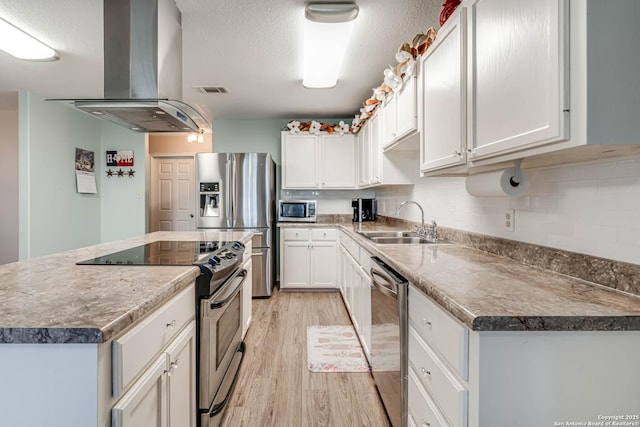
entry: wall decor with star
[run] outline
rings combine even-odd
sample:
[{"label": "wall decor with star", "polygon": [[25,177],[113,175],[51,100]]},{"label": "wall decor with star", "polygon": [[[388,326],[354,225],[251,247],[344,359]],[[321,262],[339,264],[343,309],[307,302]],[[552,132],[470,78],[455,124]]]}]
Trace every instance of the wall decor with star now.
[{"label": "wall decor with star", "polygon": [[[107,177],[110,178],[114,176],[121,178],[126,175],[130,178],[134,178],[135,171],[131,168],[127,171],[123,170],[122,167],[130,166],[130,167],[134,166],[134,155],[132,150],[108,150],[106,153],[106,166],[109,167],[106,172]],[[111,167],[118,167],[118,169],[111,170]]]}]

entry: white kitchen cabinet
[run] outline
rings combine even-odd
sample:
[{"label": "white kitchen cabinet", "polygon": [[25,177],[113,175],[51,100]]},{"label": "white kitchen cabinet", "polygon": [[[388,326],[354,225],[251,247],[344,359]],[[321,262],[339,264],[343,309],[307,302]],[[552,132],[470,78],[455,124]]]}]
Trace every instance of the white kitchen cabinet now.
[{"label": "white kitchen cabinet", "polygon": [[466,7],[461,7],[448,20],[439,32],[435,42],[420,59],[419,90],[421,94],[419,108],[420,130],[420,172],[423,173],[459,165],[466,164],[467,145],[466,136],[466,56]]},{"label": "white kitchen cabinet", "polygon": [[337,285],[336,269],[337,263],[337,257],[336,230],[331,228],[281,228],[281,276],[280,289],[335,289]]},{"label": "white kitchen cabinet", "polygon": [[568,51],[566,44],[568,29],[567,1],[541,0],[534,2],[523,0],[477,0],[470,6],[469,65],[470,114],[469,159],[474,160],[559,141],[568,138],[567,94],[569,89],[566,70],[568,63]]},{"label": "white kitchen cabinet", "polygon": [[[371,280],[369,276],[368,259],[371,255],[363,248],[343,232],[341,232],[340,239],[340,267],[341,276],[340,280],[342,283],[341,290],[343,299],[346,307],[362,346],[367,359],[370,359],[371,334]],[[367,262],[358,261],[362,258],[367,260]]]},{"label": "white kitchen cabinet", "polygon": [[371,138],[372,136],[370,130],[369,122],[367,122],[360,130],[357,135],[358,166],[358,187],[365,187],[370,184],[371,164]]},{"label": "white kitchen cabinet", "polygon": [[402,89],[389,98],[382,107],[382,114],[383,118],[382,123],[383,130],[382,131],[383,138],[382,145],[385,150],[397,145],[407,137],[413,134],[417,131],[417,90],[416,77],[412,76],[405,81]]},{"label": "white kitchen cabinet", "polygon": [[153,427],[167,427],[167,393],[166,378],[167,363],[166,356],[162,354],[156,358],[152,365],[115,406],[112,411],[112,427],[134,427],[143,425]]},{"label": "white kitchen cabinet", "polygon": [[318,139],[315,135],[309,134],[300,134],[292,135],[282,132],[282,184],[283,188],[316,188],[318,184]]},{"label": "white kitchen cabinet", "polygon": [[195,391],[196,383],[195,372],[196,368],[195,349],[195,319],[172,341],[166,349],[155,358],[151,365],[121,398],[112,409],[112,427],[136,427],[142,425],[160,427],[179,427],[183,426],[192,427],[196,426],[196,412]]},{"label": "white kitchen cabinet", "polygon": [[397,185],[412,184],[414,178],[417,174],[417,160],[414,152],[400,150],[384,152],[381,147],[383,140],[383,126],[384,114],[380,107],[367,122],[363,125],[358,134],[358,168],[359,172],[358,187],[363,188],[385,185]]},{"label": "white kitchen cabinet", "polygon": [[[635,74],[628,71],[640,69],[640,56],[631,54],[622,47],[640,43],[640,33],[636,31],[638,17],[637,2],[626,0],[603,2],[595,0],[545,0],[533,3],[522,0],[465,0],[442,28],[435,43],[420,60],[419,79],[436,83],[427,75],[433,74],[432,57],[444,61],[438,50],[446,50],[445,45],[452,44],[452,27],[459,25],[463,33],[462,46],[466,42],[465,70],[466,80],[466,118],[461,118],[462,139],[457,136],[457,129],[445,127],[440,119],[432,130],[425,120],[426,111],[448,111],[451,124],[459,119],[454,112],[458,98],[454,96],[441,100],[426,92],[435,90],[421,81],[419,97],[422,145],[421,170],[423,175],[459,174],[475,168],[504,167],[506,162],[521,159],[523,169],[640,153],[640,122],[635,117],[640,90]],[[457,142],[466,137],[466,165],[463,159],[465,151],[457,149]],[[458,24],[455,19],[464,19],[466,14],[466,25]],[[452,156],[457,150],[462,154],[458,159]],[[457,77],[459,73],[452,73],[449,77]]]},{"label": "white kitchen cabinet", "polygon": [[[598,422],[598,416],[606,413],[623,414],[638,412],[637,398],[640,394],[640,375],[635,367],[640,346],[640,331],[471,331],[417,288],[409,285],[409,376],[408,399],[410,420],[417,425],[425,422],[432,426],[471,427],[518,425],[528,427],[551,425],[563,420]],[[615,349],[615,363],[604,368],[601,362],[611,356],[611,348]]]},{"label": "white kitchen cabinet", "polygon": [[281,137],[282,159],[282,188],[287,189],[353,189],[356,185],[355,175],[356,151],[354,134],[342,134],[322,132],[319,136],[307,133],[293,134],[282,132]]}]

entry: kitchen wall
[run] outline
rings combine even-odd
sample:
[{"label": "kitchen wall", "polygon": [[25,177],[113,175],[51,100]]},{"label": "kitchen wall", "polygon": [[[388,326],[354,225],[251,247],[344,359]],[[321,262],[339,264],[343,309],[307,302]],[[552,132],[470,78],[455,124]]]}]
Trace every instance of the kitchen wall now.
[{"label": "kitchen wall", "polygon": [[[146,177],[147,173],[146,162],[146,135],[134,132],[122,127],[116,126],[106,122],[96,120],[100,126],[100,149],[96,154],[96,163],[99,163],[101,171],[99,177],[101,190],[100,194],[101,214],[101,241],[106,242],[144,234],[147,229],[147,198]],[[134,150],[134,167],[121,168],[126,171],[133,169],[135,173],[133,177],[128,177],[126,173],[124,177],[106,177],[106,150]]]},{"label": "kitchen wall", "polygon": [[[20,260],[24,260],[38,256],[145,233],[145,136],[88,116],[59,103],[45,102],[40,95],[21,91],[19,98],[19,223]],[[97,194],[80,194],[76,192],[75,166],[75,147],[94,151]],[[136,178],[105,178],[105,149],[133,149],[136,156]]]},{"label": "kitchen wall", "polygon": [[210,152],[212,144],[212,134],[205,134],[203,143],[191,142],[190,144],[187,140],[187,134],[183,133],[173,134],[175,133],[159,133],[155,134],[149,134],[148,141],[149,147],[148,152],[151,154],[173,154],[177,155],[194,154],[200,152]]},{"label": "kitchen wall", "polygon": [[12,93],[0,94],[0,184],[0,230],[0,264],[17,261],[19,253],[18,248],[18,229],[19,225],[18,206],[19,195],[18,190],[18,93]]},{"label": "kitchen wall", "polygon": [[[466,192],[464,177],[446,178],[417,178],[413,189],[385,189],[376,191],[379,209],[382,214],[395,217],[395,205],[404,200],[417,200],[425,210],[425,221],[435,220],[441,225],[479,233],[622,261],[640,264],[640,156],[629,156],[539,169],[528,171],[531,181],[530,195],[516,198],[502,197],[474,197]],[[502,219],[506,208],[515,208],[515,232],[510,232],[503,230]],[[402,209],[399,217],[419,222],[419,209],[410,205]]]}]

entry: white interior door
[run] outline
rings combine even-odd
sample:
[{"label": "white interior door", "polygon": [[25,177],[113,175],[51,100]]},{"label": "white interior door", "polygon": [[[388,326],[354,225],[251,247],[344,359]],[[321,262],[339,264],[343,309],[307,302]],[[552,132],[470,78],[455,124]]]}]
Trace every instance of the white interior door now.
[{"label": "white interior door", "polygon": [[181,157],[152,157],[151,162],[150,193],[150,212],[149,231],[186,231],[195,230],[195,188],[194,161],[193,157],[179,156]]}]

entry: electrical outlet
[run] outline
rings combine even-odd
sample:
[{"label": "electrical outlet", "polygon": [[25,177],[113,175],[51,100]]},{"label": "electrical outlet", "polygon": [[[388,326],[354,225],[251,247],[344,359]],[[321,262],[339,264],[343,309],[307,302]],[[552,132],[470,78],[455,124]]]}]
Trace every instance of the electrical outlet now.
[{"label": "electrical outlet", "polygon": [[515,209],[505,209],[504,213],[503,222],[503,227],[505,231],[515,232]]}]

